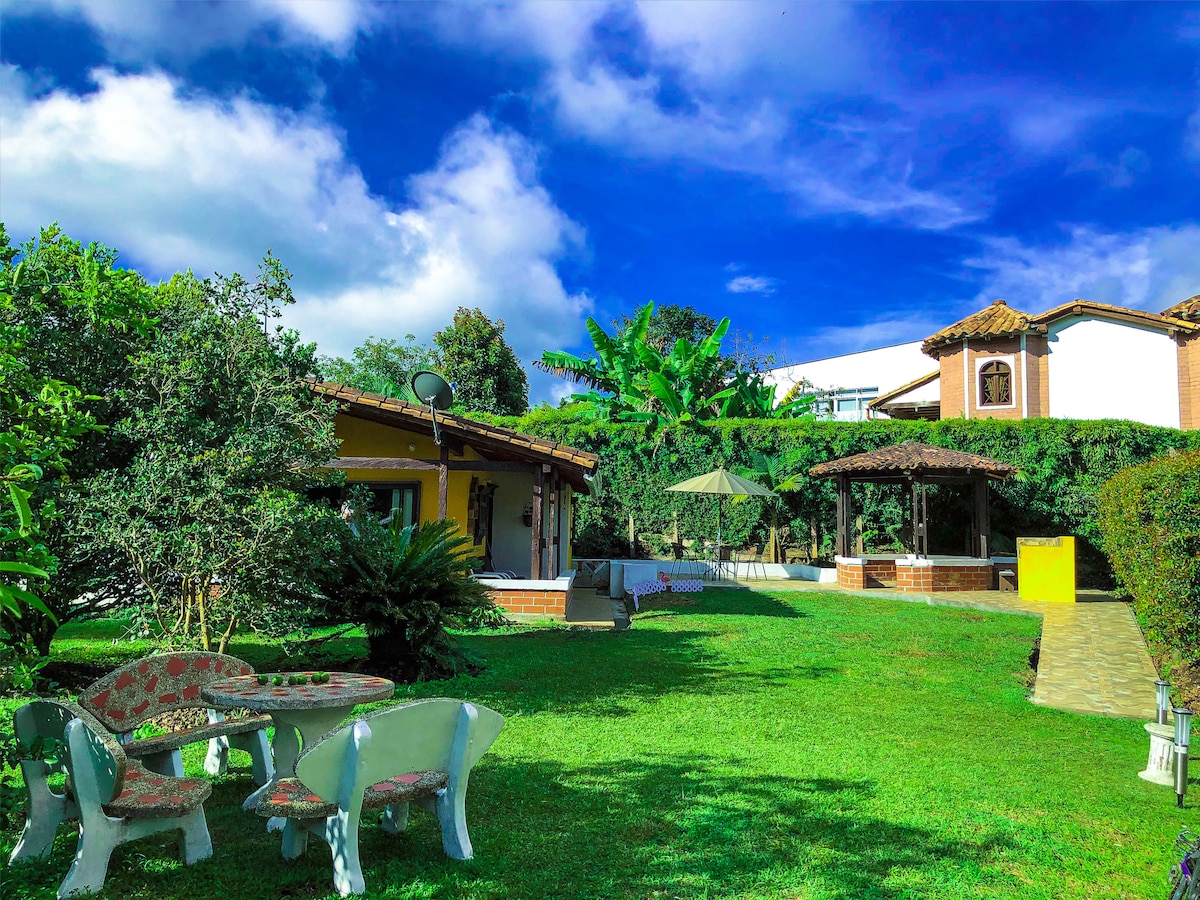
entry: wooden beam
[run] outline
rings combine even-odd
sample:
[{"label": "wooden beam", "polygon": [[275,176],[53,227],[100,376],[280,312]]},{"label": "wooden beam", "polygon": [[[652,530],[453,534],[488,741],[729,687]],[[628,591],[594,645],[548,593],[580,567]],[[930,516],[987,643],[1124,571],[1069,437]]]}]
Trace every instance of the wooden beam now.
[{"label": "wooden beam", "polygon": [[449,448],[444,444],[441,448],[441,456],[438,469],[438,515],[440,520],[447,519],[448,498]]},{"label": "wooden beam", "polygon": [[853,521],[851,509],[850,480],[846,474],[840,473],[837,477],[837,554],[846,557],[852,556],[852,533],[851,522]]},{"label": "wooden beam", "polygon": [[975,482],[974,515],[976,545],[972,550],[982,559],[990,558],[990,496],[988,480],[982,477]]},{"label": "wooden beam", "polygon": [[388,457],[336,457],[325,464],[322,468],[337,469],[411,470],[435,470],[439,467],[437,461]]},{"label": "wooden beam", "polygon": [[541,579],[542,567],[543,491],[544,475],[542,468],[538,466],[534,479],[532,505],[531,552],[531,579],[536,580]]}]

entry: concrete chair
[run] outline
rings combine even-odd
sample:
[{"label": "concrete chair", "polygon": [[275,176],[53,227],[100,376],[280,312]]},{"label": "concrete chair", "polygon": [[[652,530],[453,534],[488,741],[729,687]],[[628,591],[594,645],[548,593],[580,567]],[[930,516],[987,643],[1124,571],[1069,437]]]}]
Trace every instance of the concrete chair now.
[{"label": "concrete chair", "polygon": [[[38,739],[62,743],[55,765],[42,760],[21,760],[30,805],[25,827],[9,864],[49,854],[58,825],[71,818],[79,819],[79,839],[76,856],[56,895],[60,898],[99,891],[104,885],[112,852],[120,844],[164,831],[179,830],[181,858],[188,866],[213,854],[202,803],[211,795],[211,785],[203,779],[176,778],[151,772],[126,756],[118,742],[82,708],[75,703],[41,700],[23,706],[13,715],[18,742],[28,750]],[[47,782],[48,775],[60,765],[66,773],[69,783],[63,795],[52,792]]]},{"label": "concrete chair", "polygon": [[304,751],[296,761],[296,778],[282,779],[261,801],[255,812],[262,817],[286,817],[281,853],[285,859],[298,858],[305,850],[310,832],[329,844],[333,858],[333,881],[341,896],[365,891],[358,850],[359,823],[363,811],[383,810],[382,828],[393,834],[405,830],[411,801],[439,817],[444,851],[452,858],[466,860],[474,856],[465,820],[465,797],[470,771],[498,736],[505,722],[501,715],[489,709],[452,699],[430,699],[381,710],[339,728]]},{"label": "concrete chair", "polygon": [[[210,742],[204,769],[213,776],[226,772],[230,746],[250,753],[253,779],[260,786],[271,780],[275,770],[265,730],[271,723],[270,716],[252,716],[227,720],[223,712],[208,707],[199,695],[206,684],[234,676],[254,674],[253,668],[236,657],[208,652],[183,652],[158,654],[130,663],[105,676],[80,693],[80,704],[117,736],[127,756],[137,758],[150,770],[175,777],[183,777],[181,748],[191,743]],[[168,711],[188,709],[206,709],[209,723],[143,739],[133,739],[133,730],[140,724]]]}]

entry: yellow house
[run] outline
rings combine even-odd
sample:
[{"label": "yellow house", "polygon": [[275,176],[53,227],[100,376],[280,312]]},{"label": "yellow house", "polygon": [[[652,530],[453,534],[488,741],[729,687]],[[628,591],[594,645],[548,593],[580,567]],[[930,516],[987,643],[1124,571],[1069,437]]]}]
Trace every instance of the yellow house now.
[{"label": "yellow house", "polygon": [[342,444],[339,455],[328,465],[345,470],[347,485],[362,484],[371,489],[377,513],[401,516],[406,525],[444,518],[456,522],[462,533],[473,537],[484,570],[498,574],[493,586],[497,601],[511,612],[556,616],[564,615],[570,592],[571,499],[574,493],[589,493],[586,477],[595,473],[599,460],[594,454],[457,415],[437,413],[441,444],[435,443],[430,409],[328,382],[312,384],[313,392],[338,401],[335,431]]}]

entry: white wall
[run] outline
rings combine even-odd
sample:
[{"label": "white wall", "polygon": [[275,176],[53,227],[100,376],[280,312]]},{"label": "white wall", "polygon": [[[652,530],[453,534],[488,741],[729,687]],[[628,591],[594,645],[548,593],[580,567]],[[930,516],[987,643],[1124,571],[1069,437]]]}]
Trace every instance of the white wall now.
[{"label": "white wall", "polygon": [[[498,486],[494,496],[493,521],[493,567],[498,570],[510,570],[525,579],[530,575],[532,527],[523,525],[522,514],[525,505],[532,502],[533,475],[519,472],[489,472],[486,477]],[[556,514],[556,525],[559,535],[560,573],[566,571],[569,534],[566,500],[567,489],[564,483],[559,498],[559,510]],[[543,491],[543,517],[548,529],[549,503],[549,485],[548,480]],[[552,542],[545,552],[550,555],[554,550]]]},{"label": "white wall", "polygon": [[1074,317],[1051,323],[1048,333],[1049,413],[1050,417],[1087,419],[1122,418],[1154,425],[1179,428],[1180,424],[1177,348],[1172,338],[1165,332],[1136,325],[1088,317]]},{"label": "white wall", "polygon": [[530,570],[532,529],[522,523],[522,510],[532,499],[533,475],[517,472],[487,472],[487,478],[498,485],[494,497],[493,522],[493,565],[496,570],[512,570],[518,577],[529,578]]},{"label": "white wall", "polygon": [[866,397],[870,399],[937,370],[938,362],[920,351],[922,342],[917,341],[816,360],[773,369],[766,374],[765,381],[777,385],[776,399],[781,399],[800,379],[806,379],[821,391],[872,389]]}]

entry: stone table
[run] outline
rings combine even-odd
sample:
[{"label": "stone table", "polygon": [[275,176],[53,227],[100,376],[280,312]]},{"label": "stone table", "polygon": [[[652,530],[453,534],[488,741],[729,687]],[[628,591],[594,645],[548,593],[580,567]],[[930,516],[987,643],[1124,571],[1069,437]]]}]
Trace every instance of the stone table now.
[{"label": "stone table", "polygon": [[[238,676],[211,683],[202,689],[203,700],[217,706],[246,708],[271,715],[275,729],[272,745],[275,768],[274,777],[248,797],[243,804],[244,810],[256,807],[261,797],[272,789],[280,779],[294,777],[296,761],[302,746],[309,746],[339,725],[358,704],[388,699],[394,695],[395,685],[388,679],[351,673],[329,672],[329,680],[321,684],[310,683],[313,672],[281,673],[286,678],[291,675],[304,675],[310,680],[305,684],[291,685],[259,684],[257,675]],[[268,830],[277,830],[282,827],[282,820],[270,819]]]}]

